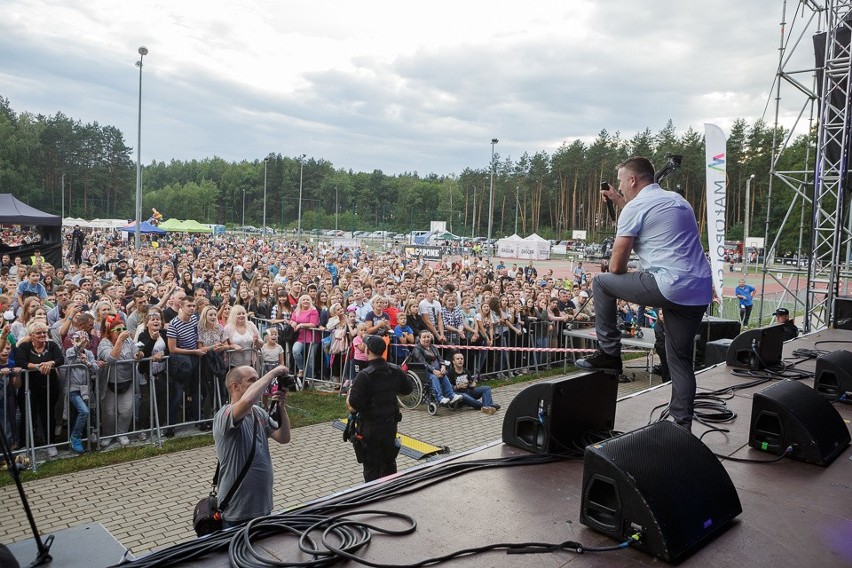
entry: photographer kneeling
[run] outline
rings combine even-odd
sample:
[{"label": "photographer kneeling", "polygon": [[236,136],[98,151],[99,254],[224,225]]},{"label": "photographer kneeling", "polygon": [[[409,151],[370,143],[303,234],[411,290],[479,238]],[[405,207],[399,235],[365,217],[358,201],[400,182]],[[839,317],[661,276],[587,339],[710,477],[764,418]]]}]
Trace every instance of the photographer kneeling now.
[{"label": "photographer kneeling", "polygon": [[273,380],[289,373],[285,366],[277,366],[260,378],[254,368],[249,366],[239,366],[230,370],[226,377],[226,385],[231,402],[220,408],[214,419],[213,433],[216,453],[220,466],[218,491],[220,495],[227,495],[245,465],[254,445],[253,463],[223,512],[223,529],[242,524],[254,518],[270,514],[273,504],[273,472],[267,439],[271,438],[282,445],[288,443],[291,437],[290,424],[285,405],[288,390],[280,388],[269,400],[277,401],[277,416],[273,417],[256,404]]}]

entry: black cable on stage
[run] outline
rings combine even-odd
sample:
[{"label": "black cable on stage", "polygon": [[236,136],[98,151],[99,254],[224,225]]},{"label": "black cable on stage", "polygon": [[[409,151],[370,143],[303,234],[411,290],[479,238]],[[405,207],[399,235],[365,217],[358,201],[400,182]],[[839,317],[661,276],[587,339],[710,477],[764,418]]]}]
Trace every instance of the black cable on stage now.
[{"label": "black cable on stage", "polygon": [[792,447],[788,447],[782,454],[772,459],[766,460],[758,460],[747,458],[738,458],[714,453],[714,456],[722,460],[728,460],[743,463],[751,463],[766,464],[779,462],[792,452]]},{"label": "black cable on stage", "polygon": [[[385,499],[409,494],[451,478],[475,471],[495,468],[545,464],[578,457],[554,454],[534,454],[502,458],[461,462],[447,462],[430,467],[343,495],[331,498],[322,502],[304,506],[282,513],[256,519],[242,527],[216,533],[163,550],[154,552],[140,559],[115,565],[127,568],[167,568],[227,549],[232,558],[254,557],[251,546],[252,542],[283,532],[301,535],[309,526],[326,521],[327,517],[355,507],[362,507]],[[349,546],[363,546],[362,540],[370,537],[365,534],[337,533],[331,532]],[[288,566],[328,566],[339,559],[320,555],[312,561],[300,564],[287,563]],[[397,513],[383,512],[387,516],[405,517]],[[316,545],[309,540],[310,550],[317,550]],[[235,566],[255,566],[251,562]],[[582,548],[590,553],[595,550]],[[280,564],[262,564],[271,566]]]}]

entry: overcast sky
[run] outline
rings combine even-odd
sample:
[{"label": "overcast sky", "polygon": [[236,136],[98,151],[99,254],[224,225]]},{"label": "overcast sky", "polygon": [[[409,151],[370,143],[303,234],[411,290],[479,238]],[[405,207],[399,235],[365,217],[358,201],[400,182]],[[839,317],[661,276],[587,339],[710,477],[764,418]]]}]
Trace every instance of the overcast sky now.
[{"label": "overcast sky", "polygon": [[[657,0],[535,0],[531,2],[466,0],[415,2],[395,0],[229,1],[3,0],[0,6],[0,92],[17,112],[52,114],[59,111],[75,119],[120,127],[129,146],[136,147],[139,75],[137,47],[144,45],[141,161],[221,157],[229,161],[256,160],[270,153],[330,160],[336,168],[370,171],[454,174],[466,168],[488,168],[492,137],[501,140],[495,149],[503,158],[541,151],[552,153],[564,142],[593,140],[602,128],[627,138],[647,127],[656,133],[672,118],[679,134],[712,121],[728,132],[734,118],[763,118],[777,69],[782,0],[719,0],[709,3]],[[812,54],[801,48],[803,67],[812,65]],[[774,122],[774,104],[765,120]]]}]

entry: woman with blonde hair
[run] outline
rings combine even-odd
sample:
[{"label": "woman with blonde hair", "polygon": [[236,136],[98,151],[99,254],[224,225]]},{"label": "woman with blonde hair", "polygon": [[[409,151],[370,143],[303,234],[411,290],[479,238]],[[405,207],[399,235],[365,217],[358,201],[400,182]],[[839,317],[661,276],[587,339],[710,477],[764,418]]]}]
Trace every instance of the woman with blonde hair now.
[{"label": "woman with blonde hair", "polygon": [[[28,340],[16,344],[14,356],[15,364],[22,369],[29,371],[28,382],[32,412],[31,422],[35,436],[43,436],[40,440],[36,441],[36,445],[47,444],[49,457],[57,456],[56,448],[50,444],[56,444],[54,429],[57,422],[54,410],[61,390],[57,370],[64,362],[64,356],[59,345],[48,339],[48,326],[41,321],[31,322],[27,330]],[[26,405],[20,405],[23,414],[26,410]],[[26,417],[22,416],[22,425]],[[21,440],[26,439],[22,435]]]},{"label": "woman with blonde hair", "polygon": [[319,324],[319,313],[308,294],[304,294],[299,297],[297,305],[290,317],[290,323],[297,334],[296,342],[293,347],[293,354],[298,370],[298,377],[313,379],[313,370],[316,346],[320,340],[317,332],[313,331]]},{"label": "woman with blonde hair", "polygon": [[[198,339],[199,347],[205,350],[206,354],[200,363],[203,396],[202,405],[202,421],[213,417],[214,389],[218,390],[220,401],[225,400],[226,390],[224,384],[225,373],[227,369],[224,363],[223,353],[230,348],[230,343],[223,326],[219,323],[216,307],[208,304],[201,312],[198,327]],[[201,426],[202,430],[211,430],[213,424],[205,423]]]},{"label": "woman with blonde hair", "polygon": [[27,328],[31,320],[37,309],[41,307],[41,300],[36,296],[31,296],[25,299],[20,316],[10,325],[10,332],[17,342],[25,341],[28,336]]},{"label": "woman with blonde hair", "polygon": [[253,322],[249,320],[245,307],[241,305],[235,305],[231,309],[228,321],[224,328],[224,333],[230,344],[231,349],[229,367],[246,365],[254,367],[257,361],[257,351],[262,345],[259,331]]}]

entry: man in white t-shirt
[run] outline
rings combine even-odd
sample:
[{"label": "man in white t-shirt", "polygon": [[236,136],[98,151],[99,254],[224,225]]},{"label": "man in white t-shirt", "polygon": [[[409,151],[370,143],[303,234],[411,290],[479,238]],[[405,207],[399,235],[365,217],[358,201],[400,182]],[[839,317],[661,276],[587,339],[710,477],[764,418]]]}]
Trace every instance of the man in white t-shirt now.
[{"label": "man in white t-shirt", "polygon": [[442,307],[440,303],[437,299],[437,289],[430,286],[427,290],[426,297],[418,304],[418,312],[422,317],[425,324],[435,337],[442,343],[445,341],[445,337],[439,333],[439,330],[444,328],[441,324],[442,320]]}]

